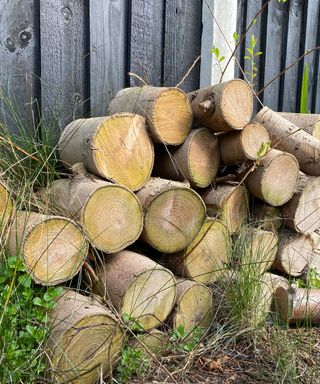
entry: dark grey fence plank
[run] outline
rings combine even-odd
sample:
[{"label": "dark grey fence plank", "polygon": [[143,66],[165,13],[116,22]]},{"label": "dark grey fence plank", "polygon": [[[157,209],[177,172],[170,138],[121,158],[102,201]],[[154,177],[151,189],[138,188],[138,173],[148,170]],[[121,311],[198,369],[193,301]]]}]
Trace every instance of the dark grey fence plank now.
[{"label": "dark grey fence plank", "polygon": [[[292,0],[289,4],[288,27],[288,33],[286,52],[286,56],[285,67],[287,67],[296,61],[300,55],[300,40],[303,32],[302,27],[304,0]],[[294,112],[297,110],[298,96],[298,81],[299,67],[298,63],[285,72],[284,76],[283,91],[283,98],[281,110],[290,112]]]},{"label": "dark grey fence plank", "polygon": [[[130,53],[130,71],[138,75],[151,85],[161,85],[162,81],[162,67],[163,45],[164,11],[164,5],[163,0],[132,0],[131,17],[131,30]],[[141,85],[140,81],[133,77],[130,77],[130,85]]]},{"label": "dark grey fence plank", "polygon": [[102,1],[100,0],[90,0],[90,94],[91,116],[103,116],[106,112],[107,107],[116,92],[125,86],[126,82],[126,75],[127,27],[127,1],[123,0]]},{"label": "dark grey fence plank", "polygon": [[[246,23],[247,1],[245,0],[238,0],[237,3],[237,26],[236,30],[237,34],[241,37],[244,33],[246,28]],[[244,64],[245,48],[245,43],[244,40],[238,48],[235,54],[237,61],[235,65],[235,78],[242,78],[243,80],[243,74],[239,67],[240,65],[243,71]]]},{"label": "dark grey fence plank", "polygon": [[[267,30],[267,35],[265,55],[265,68],[264,83],[266,84],[281,72],[282,62],[282,58],[285,53],[285,47],[283,47],[283,36],[285,23],[284,14],[287,3],[284,3],[276,1],[271,1],[268,7]],[[280,85],[280,78],[272,82],[265,90],[263,96],[263,103],[274,110],[278,110],[279,105]]]},{"label": "dark grey fence plank", "polygon": [[85,56],[85,20],[88,10],[85,6],[86,2],[77,0],[47,0],[41,2],[40,9],[41,55],[42,97],[43,114],[48,124],[55,124],[55,128],[51,127],[51,132],[54,128],[57,132],[69,122],[75,118],[83,115],[85,111],[84,104],[86,84],[84,80]]},{"label": "dark grey fence plank", "polygon": [[37,71],[38,45],[37,27],[34,23],[36,14],[35,5],[33,0],[4,0],[0,2],[0,87],[3,91],[5,95],[5,100],[1,102],[0,96],[0,118],[13,133],[19,134],[21,129],[31,133],[33,130],[33,101],[37,95],[36,82]]},{"label": "dark grey fence plank", "polygon": [[[166,16],[165,39],[164,72],[164,84],[170,86],[174,86],[179,83],[200,53],[201,47],[201,29],[202,7],[202,0],[166,0]],[[198,88],[199,86],[199,61],[198,63],[184,82],[181,88],[188,92]]]}]

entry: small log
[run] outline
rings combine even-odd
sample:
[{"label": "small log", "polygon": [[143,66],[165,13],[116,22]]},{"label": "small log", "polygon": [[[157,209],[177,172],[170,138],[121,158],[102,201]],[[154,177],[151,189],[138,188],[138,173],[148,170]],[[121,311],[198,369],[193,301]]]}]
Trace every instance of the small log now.
[{"label": "small log", "polygon": [[199,195],[185,184],[159,178],[152,178],[141,190],[137,192],[137,196],[140,201],[145,212],[144,228],[142,234],[142,239],[158,251],[166,253],[173,253],[184,249],[195,237],[199,231],[205,219],[205,206]]},{"label": "small log", "polygon": [[289,276],[297,277],[302,275],[307,270],[309,262],[310,262],[313,256],[314,250],[314,246],[313,242],[310,237],[305,236],[300,234],[296,234],[293,230],[285,229],[279,233],[279,242],[277,255],[272,268]]},{"label": "small log", "polygon": [[282,208],[282,212],[286,225],[298,232],[305,234],[310,234],[320,227],[320,178],[312,177],[300,173],[297,189],[294,195]]},{"label": "small log", "polygon": [[200,194],[207,207],[207,212],[209,216],[217,216],[227,227],[230,233],[235,233],[246,220],[248,213],[248,197],[246,189],[243,185],[236,185],[220,184],[215,189],[211,188],[200,193]]},{"label": "small log", "polygon": [[1,236],[5,235],[4,234],[3,231],[6,227],[14,211],[14,203],[9,190],[5,183],[2,181],[0,181],[0,216]]},{"label": "small log", "polygon": [[164,258],[165,266],[172,270],[176,275],[191,279],[197,282],[205,284],[210,284],[218,280],[224,272],[229,259],[231,248],[231,241],[229,233],[225,225],[218,220],[213,218],[207,218],[204,223],[200,231],[195,238],[186,249],[180,252]]},{"label": "small log", "polygon": [[248,160],[254,160],[258,159],[258,153],[264,143],[270,143],[270,137],[267,130],[259,123],[252,123],[245,126],[243,130],[230,132],[224,135],[220,135],[219,138],[221,157],[222,162],[227,165],[231,165]]},{"label": "small log", "polygon": [[50,315],[51,321],[50,334],[46,348],[49,357],[48,366],[48,370],[51,374],[51,380],[55,383],[94,384],[102,377],[104,378],[109,375],[117,359],[120,354],[123,343],[123,333],[117,320],[109,310],[91,298],[80,294],[70,290],[65,290],[59,298],[56,306],[52,311]]},{"label": "small log", "polygon": [[49,196],[49,201],[65,213],[79,221],[86,233],[92,245],[98,249],[107,253],[112,253],[117,252],[125,248],[137,240],[142,231],[143,225],[143,214],[141,205],[135,194],[125,187],[118,184],[115,184],[96,178],[92,175],[84,173],[82,169],[81,174],[76,175],[71,179],[63,179],[54,181],[45,191]]},{"label": "small log", "polygon": [[192,332],[196,328],[200,328],[207,330],[211,325],[213,318],[213,297],[210,289],[204,285],[190,280],[182,279],[177,279],[177,293],[175,305],[172,315],[169,320],[173,328],[178,329],[181,325],[186,333]]},{"label": "small log", "polygon": [[138,115],[126,113],[105,117],[98,117],[86,119],[78,119],[69,124],[62,132],[58,146],[59,154],[61,159],[68,169],[76,163],[83,163],[85,167],[89,172],[125,186],[132,190],[138,190],[148,181],[153,167],[154,159],[154,148],[146,130],[145,119]]},{"label": "small log", "polygon": [[220,160],[220,152],[217,138],[211,131],[206,128],[199,128],[191,131],[186,140],[178,149],[171,150],[169,153],[167,149],[159,150],[156,154],[156,158],[154,171],[154,175],[169,179],[182,181],[187,179],[193,187],[198,187],[203,188],[209,186],[214,179],[218,171]]},{"label": "small log", "polygon": [[43,285],[56,285],[69,280],[78,273],[84,262],[88,252],[88,244],[81,230],[75,222],[67,218],[59,216],[50,216],[32,212],[21,211],[17,213],[11,226],[7,244],[7,250],[10,255],[21,255],[26,269],[34,281]]},{"label": "small log", "polygon": [[251,194],[272,206],[280,206],[290,200],[296,189],[299,173],[299,165],[295,157],[287,153],[274,149],[272,149],[261,159],[259,164],[246,178],[246,184]]},{"label": "small log", "polygon": [[235,79],[195,91],[188,94],[191,104],[195,121],[198,126],[203,126],[211,129],[215,132],[223,132],[241,129],[249,123],[251,119],[253,108],[253,97],[251,87],[244,81],[239,79]]},{"label": "small log", "polygon": [[281,320],[290,324],[307,324],[320,325],[320,289],[310,289],[291,287],[287,289],[283,287],[279,287],[276,291],[275,298],[277,311]]},{"label": "small log", "polygon": [[262,202],[257,201],[256,200],[254,204],[251,217],[252,221],[262,229],[268,231],[273,231],[277,232],[280,228],[282,226],[283,220],[281,213],[281,211],[278,207],[274,207]]},{"label": "small log", "polygon": [[161,324],[167,317],[171,311],[175,302],[176,292],[176,283],[173,274],[167,269],[148,258],[140,254],[129,251],[122,251],[105,258],[103,265],[98,267],[96,273],[99,279],[98,283],[93,285],[93,290],[102,297],[110,299],[113,304],[122,316],[125,314],[136,320],[145,330],[154,328]]},{"label": "small log", "polygon": [[159,143],[170,145],[179,145],[184,142],[191,128],[192,120],[192,110],[189,101],[185,94],[181,89],[175,88],[154,87],[149,86],[126,88],[119,91],[111,102],[109,107],[108,114],[112,114],[120,112],[128,112],[137,113],[146,118],[148,129],[153,141]]},{"label": "small log", "polygon": [[320,139],[320,115],[318,114],[297,113],[283,112],[279,112],[280,116],[284,118],[304,131],[313,136],[319,139]]},{"label": "small log", "polygon": [[255,121],[261,123],[268,131],[270,135],[272,146],[283,151],[290,153],[295,156],[299,163],[301,171],[309,175],[316,176],[320,176],[320,169],[319,165],[320,155],[320,140],[319,140],[305,132],[298,127],[267,107],[264,107],[256,116]]},{"label": "small log", "polygon": [[157,329],[152,329],[146,333],[142,333],[134,336],[130,343],[133,348],[142,352],[145,357],[150,358],[150,352],[158,357],[162,356],[165,353],[170,350],[170,340],[168,334]]}]

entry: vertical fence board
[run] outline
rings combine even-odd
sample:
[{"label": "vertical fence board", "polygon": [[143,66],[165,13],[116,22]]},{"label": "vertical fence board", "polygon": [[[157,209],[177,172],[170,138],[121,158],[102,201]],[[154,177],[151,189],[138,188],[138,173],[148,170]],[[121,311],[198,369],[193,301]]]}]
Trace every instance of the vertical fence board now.
[{"label": "vertical fence board", "polygon": [[[265,56],[265,71],[264,80],[265,85],[281,72],[283,54],[285,56],[285,47],[283,47],[284,19],[284,8],[288,4],[276,1],[271,1],[268,7],[267,30],[267,36]],[[277,111],[279,106],[280,86],[280,78],[272,82],[265,90],[263,94],[263,100],[264,104]]]},{"label": "vertical fence board", "polygon": [[[202,9],[202,0],[166,0],[166,16],[165,39],[164,72],[164,84],[168,86],[174,86],[179,83],[192,65],[197,57],[200,53],[201,47],[201,31]],[[200,64],[198,62],[181,86],[187,93],[199,87],[199,72]]]},{"label": "vertical fence board", "polygon": [[34,128],[33,119],[33,104],[34,100],[37,96],[36,81],[37,72],[38,48],[38,41],[36,21],[36,6],[33,0],[4,0],[0,2],[0,91],[3,90],[6,99],[2,100],[0,96],[0,118],[11,132],[16,134],[23,133],[19,131],[29,132],[31,134]]},{"label": "vertical fence board", "polygon": [[[246,14],[247,10],[246,3],[248,3],[244,0],[238,0],[237,3],[237,24],[236,31],[237,33],[240,37],[244,34],[246,26],[245,19],[246,21]],[[240,46],[239,45],[235,53],[236,58],[235,73],[235,78],[242,78],[243,80],[243,74],[241,70],[240,71],[240,66],[243,70],[244,64],[245,48],[245,44],[243,41]]]},{"label": "vertical fence board", "polygon": [[90,0],[90,94],[91,116],[103,116],[106,112],[107,107],[116,92],[126,86],[126,69],[127,31],[127,2],[123,0],[104,1],[98,0]]},{"label": "vertical fence board", "polygon": [[[163,0],[151,0],[147,1],[141,0],[132,0],[131,15],[131,30],[130,53],[130,71],[139,76],[152,85],[161,85],[162,81],[162,66],[163,44],[164,12],[164,4]],[[140,81],[133,77],[130,77],[130,85],[141,85]]]},{"label": "vertical fence board", "polygon": [[43,114],[51,132],[56,134],[70,121],[85,113],[84,103],[86,98],[85,65],[85,20],[88,10],[84,1],[74,0],[48,0],[46,1],[41,1],[40,12],[41,54],[42,99]]},{"label": "vertical fence board", "polygon": [[[293,0],[287,5],[289,6],[288,35],[286,51],[286,56],[285,67],[287,67],[296,61],[300,55],[300,40],[302,32],[303,6],[303,0]],[[283,100],[281,110],[291,112],[295,112],[297,107],[298,97],[297,93],[298,91],[298,63],[294,65],[294,66],[287,70],[284,76],[283,95]]]}]

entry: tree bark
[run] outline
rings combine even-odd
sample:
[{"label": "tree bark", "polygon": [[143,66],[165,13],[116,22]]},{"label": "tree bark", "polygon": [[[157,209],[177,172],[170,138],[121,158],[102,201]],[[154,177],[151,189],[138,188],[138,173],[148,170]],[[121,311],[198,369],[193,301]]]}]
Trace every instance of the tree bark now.
[{"label": "tree bark", "polygon": [[177,88],[168,88],[147,86],[139,87],[126,88],[119,91],[111,102],[107,113],[112,114],[120,112],[128,112],[137,113],[146,118],[148,128],[151,136],[154,142],[170,145],[179,145],[184,142],[191,128],[192,120],[192,110],[188,99],[183,91]]},{"label": "tree bark", "polygon": [[277,232],[281,227],[283,223],[283,219],[282,217],[280,208],[271,206],[265,203],[255,200],[252,212],[251,219],[255,225],[264,230]]},{"label": "tree bark", "polygon": [[284,118],[304,131],[320,140],[320,114],[295,113],[283,112],[279,112],[280,116]]},{"label": "tree bark", "polygon": [[69,124],[62,132],[58,146],[60,157],[67,169],[77,163],[83,163],[86,169],[90,172],[104,178],[123,185],[132,190],[138,190],[148,181],[153,167],[154,159],[154,150],[153,145],[147,133],[145,123],[145,119],[141,116],[128,113],[124,113],[106,117],[98,117],[86,119],[78,119]]}]

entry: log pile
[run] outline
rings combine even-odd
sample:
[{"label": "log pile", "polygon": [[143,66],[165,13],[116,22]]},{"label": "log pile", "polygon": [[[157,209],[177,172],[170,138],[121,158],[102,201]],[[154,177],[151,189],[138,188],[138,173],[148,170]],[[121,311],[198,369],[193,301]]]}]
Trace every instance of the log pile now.
[{"label": "log pile", "polygon": [[[0,184],[0,209],[3,227],[10,222],[7,249],[8,253],[21,256],[29,273],[37,284],[52,285],[64,283],[74,277],[84,264],[85,286],[100,298],[98,302],[72,291],[64,291],[51,315],[53,327],[50,341],[52,377],[59,383],[69,382],[94,383],[102,372],[108,375],[121,348],[123,327],[129,321],[134,331],[151,331],[160,326],[183,328],[189,333],[195,328],[209,329],[213,320],[216,297],[213,286],[231,272],[250,264],[252,278],[261,283],[261,299],[257,305],[259,312],[253,323],[262,321],[266,312],[271,309],[272,298],[275,292],[281,318],[293,322],[300,317],[311,316],[316,324],[320,316],[316,306],[311,303],[306,311],[300,310],[297,303],[302,294],[299,289],[292,291],[286,278],[301,277],[310,268],[320,268],[319,237],[316,233],[320,226],[320,141],[279,114],[265,107],[256,116],[252,116],[252,91],[243,80],[233,80],[186,94],[178,88],[139,87],[120,90],[109,106],[108,116],[76,120],[68,125],[61,134],[58,149],[61,161],[72,174],[67,178],[56,180],[36,194],[47,207],[47,213],[15,211],[6,184]],[[235,253],[233,245],[248,225],[243,247]],[[317,291],[309,294],[320,302]],[[231,284],[236,279],[237,272],[231,274]],[[71,367],[78,367],[76,377]]]}]

